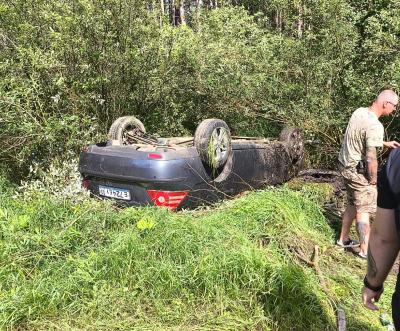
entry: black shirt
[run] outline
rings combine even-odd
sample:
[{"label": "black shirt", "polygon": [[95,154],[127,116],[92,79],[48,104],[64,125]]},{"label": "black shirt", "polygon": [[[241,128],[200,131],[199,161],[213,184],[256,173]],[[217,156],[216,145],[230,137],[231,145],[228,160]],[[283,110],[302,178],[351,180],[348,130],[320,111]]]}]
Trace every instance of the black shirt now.
[{"label": "black shirt", "polygon": [[381,170],[378,175],[378,206],[382,208],[389,209],[395,209],[400,203],[400,148],[396,148],[391,151],[388,158],[387,162]]}]

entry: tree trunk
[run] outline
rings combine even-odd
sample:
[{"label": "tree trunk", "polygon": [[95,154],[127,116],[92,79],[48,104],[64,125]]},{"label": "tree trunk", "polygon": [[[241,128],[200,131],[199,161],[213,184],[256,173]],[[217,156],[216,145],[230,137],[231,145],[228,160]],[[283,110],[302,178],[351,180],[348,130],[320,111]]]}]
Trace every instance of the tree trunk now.
[{"label": "tree trunk", "polygon": [[160,24],[161,28],[163,24],[163,20],[165,13],[164,0],[160,0]]},{"label": "tree trunk", "polygon": [[184,6],[184,0],[180,0],[179,14],[180,18],[180,22],[182,25],[186,25],[185,11]]},{"label": "tree trunk", "polygon": [[281,10],[278,9],[276,12],[275,21],[277,31],[282,32],[282,15]]},{"label": "tree trunk", "polygon": [[299,8],[299,17],[297,26],[298,38],[300,39],[302,36],[304,29],[304,4],[302,3]]},{"label": "tree trunk", "polygon": [[201,0],[196,0],[196,20],[197,30],[199,31],[201,30],[200,19],[201,9],[203,5],[203,1]]}]

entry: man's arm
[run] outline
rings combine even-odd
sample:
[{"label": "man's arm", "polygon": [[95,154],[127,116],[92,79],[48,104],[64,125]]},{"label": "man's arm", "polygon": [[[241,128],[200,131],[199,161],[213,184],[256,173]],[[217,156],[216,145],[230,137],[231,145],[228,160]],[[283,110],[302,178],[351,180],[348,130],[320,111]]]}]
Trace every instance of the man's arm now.
[{"label": "man's arm", "polygon": [[376,184],[377,180],[377,173],[378,165],[377,158],[376,147],[367,147],[366,152],[367,173],[367,178],[370,184]]},{"label": "man's arm", "polygon": [[400,143],[396,141],[390,141],[386,142],[383,142],[383,146],[389,148],[395,148],[400,147]]},{"label": "man's arm", "polygon": [[[366,279],[370,286],[375,287],[382,286],[398,254],[400,247],[395,224],[395,213],[394,209],[384,209],[378,207],[375,221],[373,224],[370,235],[368,251],[368,269]],[[364,286],[362,295],[364,304],[368,309],[377,310],[378,308],[371,300],[378,301],[382,292],[383,291],[374,291]]]}]

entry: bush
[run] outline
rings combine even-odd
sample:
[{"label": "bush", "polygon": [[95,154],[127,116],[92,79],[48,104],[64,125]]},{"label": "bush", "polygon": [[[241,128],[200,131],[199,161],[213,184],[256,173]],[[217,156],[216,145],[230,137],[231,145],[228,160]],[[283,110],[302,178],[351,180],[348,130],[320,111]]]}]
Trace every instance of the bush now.
[{"label": "bush", "polygon": [[[222,1],[222,8],[188,13],[191,25],[172,26],[166,22],[160,23],[157,10],[146,1],[129,1],[122,3],[114,0],[53,3],[17,0],[10,4],[0,4],[3,25],[0,58],[0,137],[4,145],[0,152],[0,161],[16,180],[25,177],[32,162],[47,167],[53,159],[69,150],[76,156],[83,144],[105,139],[108,128],[118,116],[135,115],[144,122],[149,131],[164,135],[192,134],[200,120],[211,117],[223,118],[237,135],[267,136],[276,135],[283,126],[295,125],[303,129],[307,138],[321,141],[317,149],[310,149],[311,160],[319,165],[333,165],[348,117],[355,108],[367,104],[383,85],[397,86],[399,61],[395,37],[398,33],[398,7],[393,1],[359,7],[346,0],[322,0],[317,3],[274,1],[267,7],[261,2],[239,1],[237,7]],[[396,133],[397,124],[391,127]]]}]

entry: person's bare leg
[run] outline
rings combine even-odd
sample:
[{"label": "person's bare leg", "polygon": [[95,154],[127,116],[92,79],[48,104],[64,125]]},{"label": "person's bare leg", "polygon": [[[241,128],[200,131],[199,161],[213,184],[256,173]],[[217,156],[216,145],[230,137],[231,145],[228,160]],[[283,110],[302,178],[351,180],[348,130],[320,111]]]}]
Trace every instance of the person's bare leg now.
[{"label": "person's bare leg", "polygon": [[342,223],[341,232],[339,240],[342,242],[347,241],[349,238],[350,229],[354,219],[356,218],[356,210],[355,206],[349,205],[348,205],[345,210],[342,216]]},{"label": "person's bare leg", "polygon": [[369,213],[357,213],[356,216],[356,227],[360,242],[360,252],[366,255],[367,255],[368,246],[370,230],[369,217]]}]

